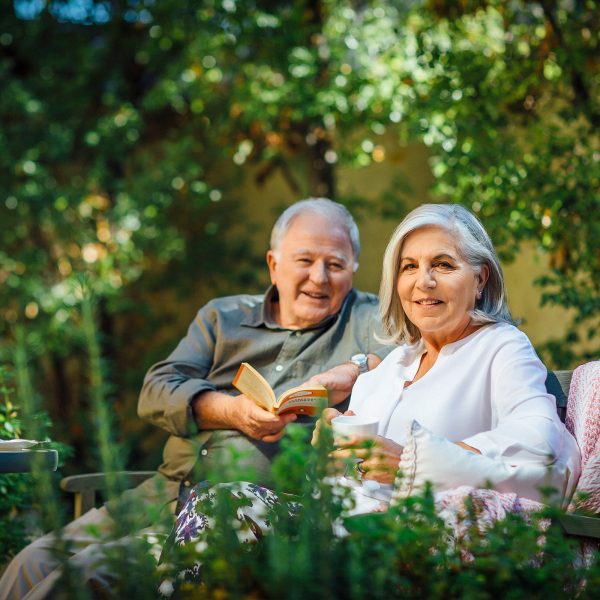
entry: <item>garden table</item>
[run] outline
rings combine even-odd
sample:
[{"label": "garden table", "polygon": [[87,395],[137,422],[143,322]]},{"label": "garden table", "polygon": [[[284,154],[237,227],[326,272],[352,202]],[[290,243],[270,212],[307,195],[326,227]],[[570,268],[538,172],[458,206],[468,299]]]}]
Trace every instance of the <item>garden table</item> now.
[{"label": "garden table", "polygon": [[[58,458],[58,451],[51,449],[43,449],[35,447],[36,442],[31,442],[27,440],[22,440],[23,444],[19,444],[20,440],[11,440],[7,441],[0,441],[0,473],[21,473],[30,472],[35,469],[36,462],[42,469],[53,471],[57,470]],[[20,445],[33,447],[19,447]]]}]

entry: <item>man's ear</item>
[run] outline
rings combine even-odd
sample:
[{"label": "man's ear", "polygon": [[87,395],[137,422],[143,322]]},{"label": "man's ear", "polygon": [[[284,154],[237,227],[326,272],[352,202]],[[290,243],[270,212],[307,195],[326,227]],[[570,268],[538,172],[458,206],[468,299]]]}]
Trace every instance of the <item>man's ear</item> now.
[{"label": "man's ear", "polygon": [[274,286],[276,283],[276,272],[277,260],[275,254],[271,249],[266,254],[266,260],[269,270],[271,282]]}]

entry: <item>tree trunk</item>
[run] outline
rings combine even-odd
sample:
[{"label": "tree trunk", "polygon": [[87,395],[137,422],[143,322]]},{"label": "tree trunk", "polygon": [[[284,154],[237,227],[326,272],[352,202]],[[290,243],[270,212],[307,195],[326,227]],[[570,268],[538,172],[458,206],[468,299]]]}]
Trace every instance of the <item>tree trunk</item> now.
[{"label": "tree trunk", "polygon": [[[335,164],[332,160],[328,162],[327,158],[328,152],[332,151],[332,141],[329,133],[323,122],[317,124],[309,125],[305,137],[307,145],[309,192],[311,196],[324,197],[335,200]],[[318,37],[323,29],[325,7],[322,0],[309,0],[307,4],[307,46],[316,46]],[[316,76],[316,87],[320,87],[327,79],[329,72],[329,64],[317,51],[318,61],[318,68]]]}]

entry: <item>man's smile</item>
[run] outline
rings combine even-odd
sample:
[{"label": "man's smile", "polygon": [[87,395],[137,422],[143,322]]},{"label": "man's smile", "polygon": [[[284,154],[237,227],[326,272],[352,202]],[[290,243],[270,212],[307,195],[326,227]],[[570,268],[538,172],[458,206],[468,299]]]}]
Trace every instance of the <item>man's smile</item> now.
[{"label": "man's smile", "polygon": [[320,292],[307,291],[302,290],[300,294],[306,296],[311,299],[316,300],[321,300],[328,299],[330,295]]}]

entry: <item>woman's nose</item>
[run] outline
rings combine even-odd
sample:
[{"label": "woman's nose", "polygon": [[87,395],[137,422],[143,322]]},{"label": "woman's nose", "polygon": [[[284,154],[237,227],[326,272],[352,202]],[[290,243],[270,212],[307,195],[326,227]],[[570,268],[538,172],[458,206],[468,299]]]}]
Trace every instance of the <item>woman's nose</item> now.
[{"label": "woman's nose", "polygon": [[433,276],[432,271],[428,268],[422,268],[419,270],[418,285],[422,288],[426,289],[436,287],[436,281]]}]

